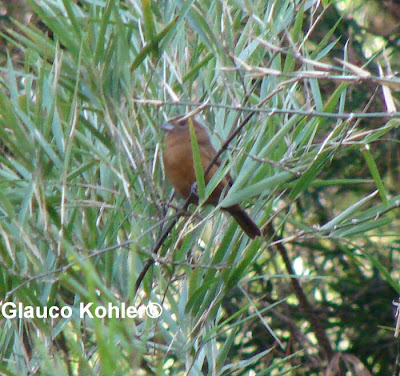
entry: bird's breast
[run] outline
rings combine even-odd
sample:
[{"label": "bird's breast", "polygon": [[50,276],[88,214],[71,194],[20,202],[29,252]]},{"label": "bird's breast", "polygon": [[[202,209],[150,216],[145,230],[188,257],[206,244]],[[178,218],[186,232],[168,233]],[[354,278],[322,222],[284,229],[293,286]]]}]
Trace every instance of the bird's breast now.
[{"label": "bird's breast", "polygon": [[168,141],[163,153],[163,161],[167,178],[168,178],[178,194],[184,198],[188,197],[191,191],[193,183],[196,181],[195,173],[193,163],[192,151],[190,143],[175,142],[171,145]]}]

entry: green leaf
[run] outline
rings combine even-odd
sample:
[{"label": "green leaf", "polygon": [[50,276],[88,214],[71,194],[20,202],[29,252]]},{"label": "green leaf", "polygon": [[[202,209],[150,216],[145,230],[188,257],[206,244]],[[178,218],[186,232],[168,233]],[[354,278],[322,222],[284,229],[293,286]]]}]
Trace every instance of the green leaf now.
[{"label": "green leaf", "polygon": [[193,157],[194,166],[196,177],[197,186],[199,201],[202,201],[205,197],[205,182],[204,169],[208,167],[203,165],[202,160],[196,134],[194,127],[193,121],[189,118],[189,127]]},{"label": "green leaf", "polygon": [[224,207],[228,207],[244,201],[252,197],[254,197],[262,193],[265,194],[270,191],[276,189],[280,186],[288,181],[294,177],[294,174],[289,172],[284,171],[271,176],[264,179],[256,183],[249,185],[244,188],[235,188],[235,183],[224,199],[220,202],[219,206]]},{"label": "green leaf", "polygon": [[370,149],[368,144],[366,144],[362,149],[362,153],[367,163],[369,169],[374,180],[376,186],[379,192],[381,198],[385,206],[388,206],[387,193],[380,175],[376,164],[370,152]]},{"label": "green leaf", "polygon": [[156,26],[155,28],[153,17],[151,5],[151,1],[149,0],[141,0],[143,13],[144,26],[145,36],[146,34],[146,39],[153,43],[156,41]]},{"label": "green leaf", "polygon": [[141,50],[135,58],[131,66],[131,71],[133,71],[137,69],[142,63],[146,58],[163,39],[175,26],[177,22],[178,18],[174,18],[160,33],[158,33],[152,42],[146,44]]},{"label": "green leaf", "polygon": [[374,197],[375,197],[378,192],[376,191],[371,194],[365,197],[354,204],[350,206],[337,216],[333,219],[324,225],[319,229],[322,231],[329,231],[333,229],[341,223],[350,219],[351,219],[352,215],[356,212],[364,205]]}]

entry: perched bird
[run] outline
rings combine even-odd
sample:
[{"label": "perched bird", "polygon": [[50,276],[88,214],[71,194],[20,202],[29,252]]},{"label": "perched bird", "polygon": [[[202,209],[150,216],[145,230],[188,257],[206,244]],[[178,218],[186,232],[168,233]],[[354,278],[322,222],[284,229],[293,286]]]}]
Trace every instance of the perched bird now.
[{"label": "perched bird", "polygon": [[[193,189],[193,185],[196,181],[196,177],[194,165],[189,125],[189,121],[192,121],[198,144],[203,168],[205,171],[216,154],[205,128],[192,118],[179,117],[171,120],[159,126],[166,132],[166,139],[165,146],[163,150],[163,161],[166,175],[178,194],[184,198],[188,198]],[[222,210],[229,212],[247,235],[252,239],[261,235],[259,228],[239,204],[227,207],[223,207]],[[232,179],[228,174],[218,185],[208,198],[205,204],[217,205],[223,192],[229,190],[233,183]],[[217,161],[212,167],[205,177],[205,183],[208,183],[220,165],[220,161]],[[198,199],[194,194],[191,203],[198,204]]]}]

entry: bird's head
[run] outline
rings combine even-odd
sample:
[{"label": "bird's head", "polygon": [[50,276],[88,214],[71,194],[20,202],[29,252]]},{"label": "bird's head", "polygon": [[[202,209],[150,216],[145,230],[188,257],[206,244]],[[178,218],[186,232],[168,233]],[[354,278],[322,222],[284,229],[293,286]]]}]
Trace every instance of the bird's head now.
[{"label": "bird's head", "polygon": [[166,132],[177,133],[184,132],[188,132],[189,130],[189,121],[192,121],[195,126],[196,122],[191,118],[188,118],[183,116],[179,116],[171,119],[168,121],[160,125],[160,128]]},{"label": "bird's head", "polygon": [[166,132],[168,137],[186,137],[190,140],[190,132],[189,125],[192,124],[199,142],[204,139],[209,139],[206,129],[198,122],[192,117],[186,116],[181,116],[173,118],[166,122],[160,125],[160,128]]}]

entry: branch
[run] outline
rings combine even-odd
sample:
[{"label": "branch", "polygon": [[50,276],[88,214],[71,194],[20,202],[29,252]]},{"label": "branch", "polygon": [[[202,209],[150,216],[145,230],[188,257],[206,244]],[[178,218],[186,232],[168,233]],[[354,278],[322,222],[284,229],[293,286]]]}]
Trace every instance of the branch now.
[{"label": "branch", "polygon": [[280,236],[276,234],[275,229],[270,222],[263,230],[264,236],[269,236],[271,240],[275,239],[279,241],[274,244],[283,259],[287,271],[290,276],[291,283],[294,291],[300,303],[300,305],[309,318],[312,327],[322,351],[327,359],[333,358],[333,351],[331,345],[321,322],[315,313],[302,288],[298,280],[295,276],[295,272],[293,268],[285,246],[278,240],[282,240]]}]

